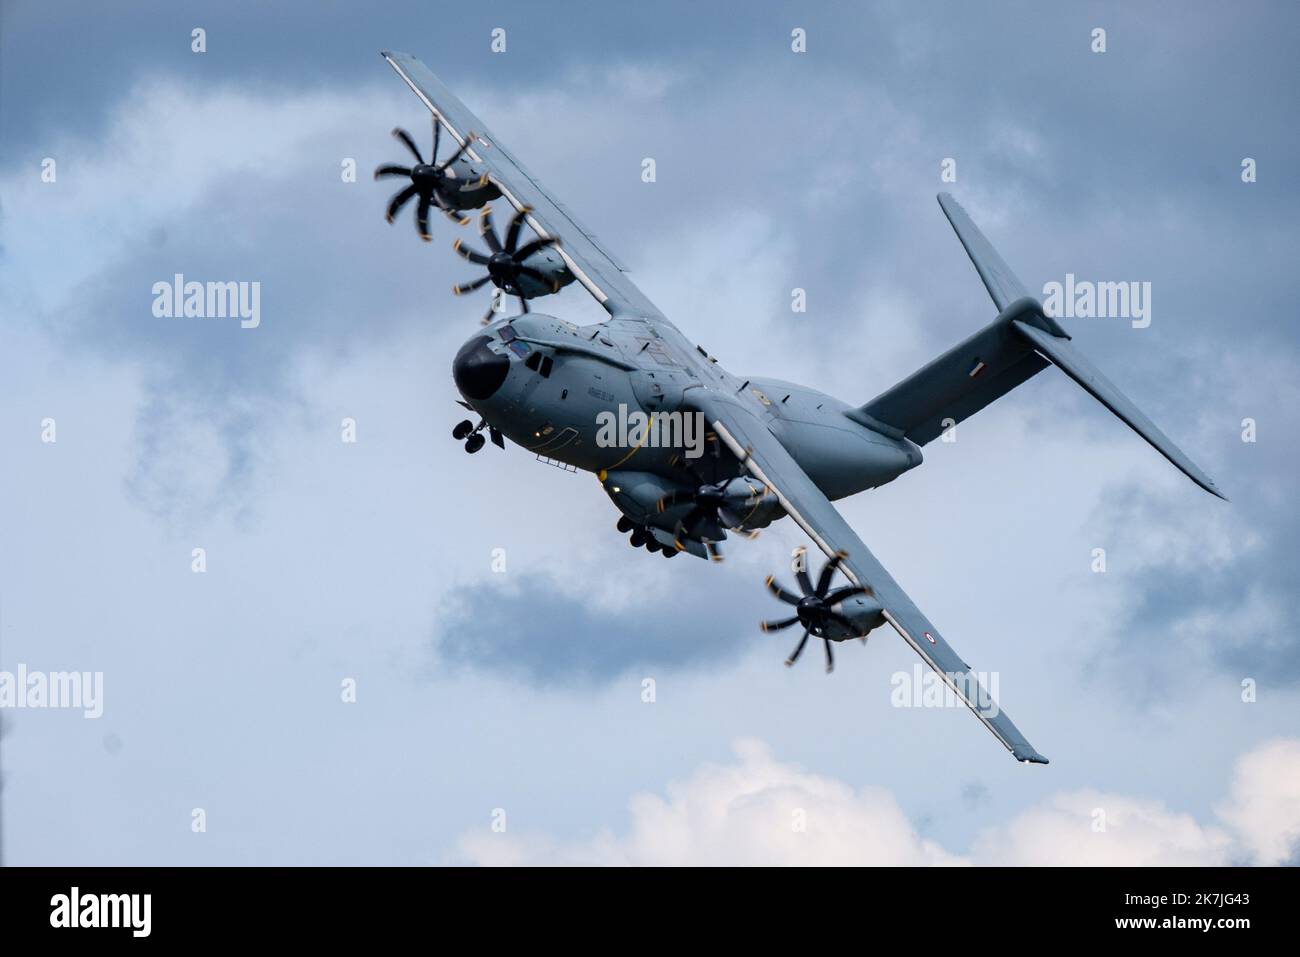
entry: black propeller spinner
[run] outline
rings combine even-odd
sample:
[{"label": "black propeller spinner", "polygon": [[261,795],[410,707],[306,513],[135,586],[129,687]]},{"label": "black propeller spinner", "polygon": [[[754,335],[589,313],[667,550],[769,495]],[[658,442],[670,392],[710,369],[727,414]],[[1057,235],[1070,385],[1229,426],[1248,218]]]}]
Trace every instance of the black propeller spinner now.
[{"label": "black propeller spinner", "polygon": [[416,227],[422,239],[431,241],[428,224],[430,207],[437,207],[459,225],[467,225],[468,219],[457,212],[454,191],[460,187],[454,180],[449,183],[446,174],[448,167],[463,155],[473,139],[473,133],[466,137],[464,144],[447,160],[438,165],[437,158],[442,125],[435,120],[432,155],[427,164],[410,134],[400,128],[393,129],[392,135],[404,143],[416,160],[416,165],[411,167],[389,164],[378,167],[373,175],[376,180],[386,177],[408,177],[411,183],[393,196],[387,206],[386,217],[391,224],[402,208],[413,198],[418,196],[419,200],[416,210]]},{"label": "black propeller spinner", "polygon": [[851,597],[870,593],[870,589],[860,586],[846,586],[830,592],[829,587],[837,569],[847,554],[840,551],[824,565],[814,588],[803,563],[797,568],[796,577],[802,596],[789,592],[776,583],[773,576],[767,576],[766,586],[779,600],[795,607],[795,615],[786,619],[762,622],[760,626],[764,632],[780,631],[800,623],[804,628],[803,635],[794,650],[784,663],[791,667],[803,650],[810,634],[822,638],[825,648],[827,673],[833,671],[834,663],[830,639],[825,636],[827,628],[832,622],[851,630],[855,627],[849,619],[833,610],[834,606]]},{"label": "black propeller spinner", "polygon": [[[472,264],[487,266],[487,274],[469,282],[454,286],[452,291],[457,295],[477,290],[490,282],[507,294],[518,296],[524,314],[529,312],[526,296],[520,283],[520,277],[526,276],[545,286],[549,286],[552,293],[559,291],[560,283],[543,272],[525,264],[526,260],[537,251],[558,243],[557,237],[536,238],[520,247],[518,244],[530,207],[522,207],[509,222],[504,244],[499,240],[493,225],[490,208],[485,207],[481,215],[480,233],[492,254],[486,255],[466,247],[459,238],[453,244],[454,251]],[[482,321],[485,325],[491,321],[494,310],[490,306]]]}]

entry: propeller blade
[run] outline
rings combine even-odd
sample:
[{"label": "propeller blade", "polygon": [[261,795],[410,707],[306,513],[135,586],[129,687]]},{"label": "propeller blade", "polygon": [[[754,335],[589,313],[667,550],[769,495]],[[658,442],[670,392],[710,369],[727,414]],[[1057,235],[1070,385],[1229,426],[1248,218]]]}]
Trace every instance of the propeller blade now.
[{"label": "propeller blade", "polygon": [[725,507],[718,508],[718,514],[721,524],[725,527],[731,529],[736,529],[742,524],[743,520],[740,516]]},{"label": "propeller blade", "polygon": [[420,236],[426,242],[431,241],[431,235],[429,232],[429,214],[431,202],[430,196],[426,195],[421,195],[416,214],[416,226]]},{"label": "propeller blade", "polygon": [[688,490],[675,490],[659,500],[657,510],[662,513],[664,511],[679,504],[693,503],[696,497],[696,493]]},{"label": "propeller blade", "polygon": [[485,314],[481,320],[481,325],[487,325],[491,323],[495,315],[495,308],[490,304]]},{"label": "propeller blade", "polygon": [[556,237],[547,237],[534,240],[526,244],[515,253],[514,257],[517,261],[521,262],[540,249],[556,244],[558,241]]},{"label": "propeller blade", "polygon": [[510,223],[507,232],[505,242],[505,250],[512,253],[515,251],[517,244],[526,216],[531,211],[530,207],[524,206],[515,214]]},{"label": "propeller blade", "polygon": [[530,310],[527,299],[520,294],[519,299],[523,314],[526,314],[530,312]]},{"label": "propeller blade", "polygon": [[396,128],[392,131],[392,135],[404,143],[409,150],[414,156],[418,163],[424,165],[424,160],[419,150],[411,136],[404,129]]},{"label": "propeller blade", "polygon": [[793,594],[785,590],[775,582],[774,577],[769,575],[765,582],[768,589],[773,595],[783,602],[792,605],[798,605],[801,600],[801,596]]},{"label": "propeller blade", "polygon": [[783,630],[800,622],[797,615],[786,619],[771,621],[764,621],[760,623],[760,629],[766,633]]},{"label": "propeller blade", "polygon": [[478,289],[490,282],[490,276],[485,276],[464,284],[453,286],[453,293],[456,295],[461,295]]},{"label": "propeller blade", "polygon": [[386,218],[389,223],[393,222],[396,215],[407,202],[417,194],[418,190],[414,185],[410,185],[393,196],[388,206],[386,213]]},{"label": "propeller blade", "polygon": [[483,255],[463,245],[462,241],[458,237],[453,244],[453,249],[463,258],[472,263],[479,265],[486,265],[489,261],[489,257]]},{"label": "propeller blade", "polygon": [[467,135],[465,140],[457,150],[443,163],[437,168],[444,170],[460,158],[470,146],[474,138],[475,134],[471,132]]},{"label": "propeller blade", "polygon": [[802,652],[807,642],[809,635],[808,629],[805,629],[799,642],[794,650],[785,662],[787,667],[792,666]]},{"label": "propeller blade", "polygon": [[678,524],[684,529],[689,537],[694,531],[701,521],[707,517],[708,511],[703,506],[696,504]]},{"label": "propeller blade", "polygon": [[834,668],[834,660],[830,640],[823,638],[825,648],[826,660],[826,673],[831,673]]},{"label": "propeller blade", "polygon": [[485,207],[480,219],[480,234],[493,254],[502,253],[502,247],[496,235],[492,219],[490,207]]},{"label": "propeller blade", "polygon": [[863,586],[847,586],[835,590],[826,595],[823,600],[827,606],[833,606],[846,599],[852,597],[859,595],[869,594],[871,590]]},{"label": "propeller blade", "polygon": [[377,168],[374,173],[374,179],[378,180],[384,177],[397,176],[410,177],[412,170],[408,167],[392,164],[386,164]]},{"label": "propeller blade", "polygon": [[433,122],[433,144],[431,154],[431,162],[436,163],[439,149],[441,134],[441,123],[435,118]]},{"label": "propeller blade", "polygon": [[796,573],[796,579],[799,587],[803,594],[807,596],[814,594],[813,586],[805,568]]},{"label": "propeller blade", "polygon": [[450,221],[459,226],[463,226],[468,225],[470,221],[470,217],[450,208],[443,207],[442,210],[444,214]]},{"label": "propeller blade", "polygon": [[836,553],[823,567],[817,585],[815,593],[818,597],[824,597],[832,579],[841,562],[847,557],[847,554],[841,551]]}]

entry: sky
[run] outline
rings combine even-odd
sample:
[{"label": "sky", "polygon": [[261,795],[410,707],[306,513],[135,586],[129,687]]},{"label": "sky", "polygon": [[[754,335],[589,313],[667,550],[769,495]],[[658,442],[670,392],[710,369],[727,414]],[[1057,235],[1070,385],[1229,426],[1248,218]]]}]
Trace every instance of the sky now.
[{"label": "sky", "polygon": [[[1300,17],[1289,5],[1082,4],[640,5],[221,3],[46,4],[8,0],[0,10],[0,669],[103,673],[102,716],[71,709],[0,709],[5,864],[870,863],[874,864],[1295,863],[1300,832],[1300,646],[1295,637],[1300,350],[1296,322],[1299,197],[1285,169],[1300,149],[1294,64]],[[594,478],[550,468],[516,447],[466,456],[449,433],[460,417],[450,359],[477,327],[485,299],[449,295],[470,273],[448,247],[465,232],[438,218],[431,245],[382,213],[393,188],[368,172],[404,154],[388,132],[400,125],[428,145],[428,113],[377,54],[387,48],[419,55],[619,257],[651,300],[734,373],[794,380],[862,404],[992,319],[995,311],[933,197],[954,193],[1032,292],[1065,280],[1150,282],[1151,325],[1120,318],[1062,319],[1077,345],[1210,475],[1231,501],[1209,497],[1053,368],[969,420],[898,482],[838,503],[864,540],[976,671],[997,674],[999,701],[1051,765],[1019,766],[964,708],[895,707],[890,694],[918,659],[891,631],[840,647],[833,676],[810,659],[784,669],[789,640],[756,628],[778,609],[761,585],[805,539],[788,520],[730,548],[720,567],[629,549]],[[260,323],[155,317],[153,284],[186,278],[261,283]],[[533,305],[582,324],[605,316],[579,287]],[[790,311],[792,289],[806,289],[807,312]]]}]

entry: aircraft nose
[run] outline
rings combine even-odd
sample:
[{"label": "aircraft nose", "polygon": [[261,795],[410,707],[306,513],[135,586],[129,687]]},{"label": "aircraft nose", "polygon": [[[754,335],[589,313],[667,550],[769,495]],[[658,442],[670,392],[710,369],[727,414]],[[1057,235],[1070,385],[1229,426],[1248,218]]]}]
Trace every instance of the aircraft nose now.
[{"label": "aircraft nose", "polygon": [[452,368],[454,381],[460,391],[467,399],[484,400],[492,396],[503,384],[509,371],[510,361],[506,356],[495,353],[489,348],[490,337],[486,336],[477,336],[464,344],[455,357]]}]

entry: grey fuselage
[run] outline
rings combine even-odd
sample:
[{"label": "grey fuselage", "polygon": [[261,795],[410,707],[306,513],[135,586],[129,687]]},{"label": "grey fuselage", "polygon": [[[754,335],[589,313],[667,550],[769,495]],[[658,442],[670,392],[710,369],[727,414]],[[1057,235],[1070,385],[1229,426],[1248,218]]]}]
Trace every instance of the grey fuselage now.
[{"label": "grey fuselage", "polygon": [[679,445],[632,444],[611,446],[599,440],[602,419],[638,411],[647,416],[689,410],[692,390],[722,391],[751,407],[821,490],[833,501],[887,483],[922,462],[921,450],[908,439],[885,436],[848,417],[850,405],[811,388],[771,379],[742,379],[726,371],[668,323],[617,318],[585,328],[536,312],[493,321],[465,343],[453,363],[453,377],[469,405],[508,439],[543,458],[597,474],[618,506],[631,513],[608,476],[631,472],[659,477],[666,487],[694,488],[702,476],[712,483],[742,474],[733,457],[719,453],[716,440],[705,444],[704,455],[692,461]]}]

